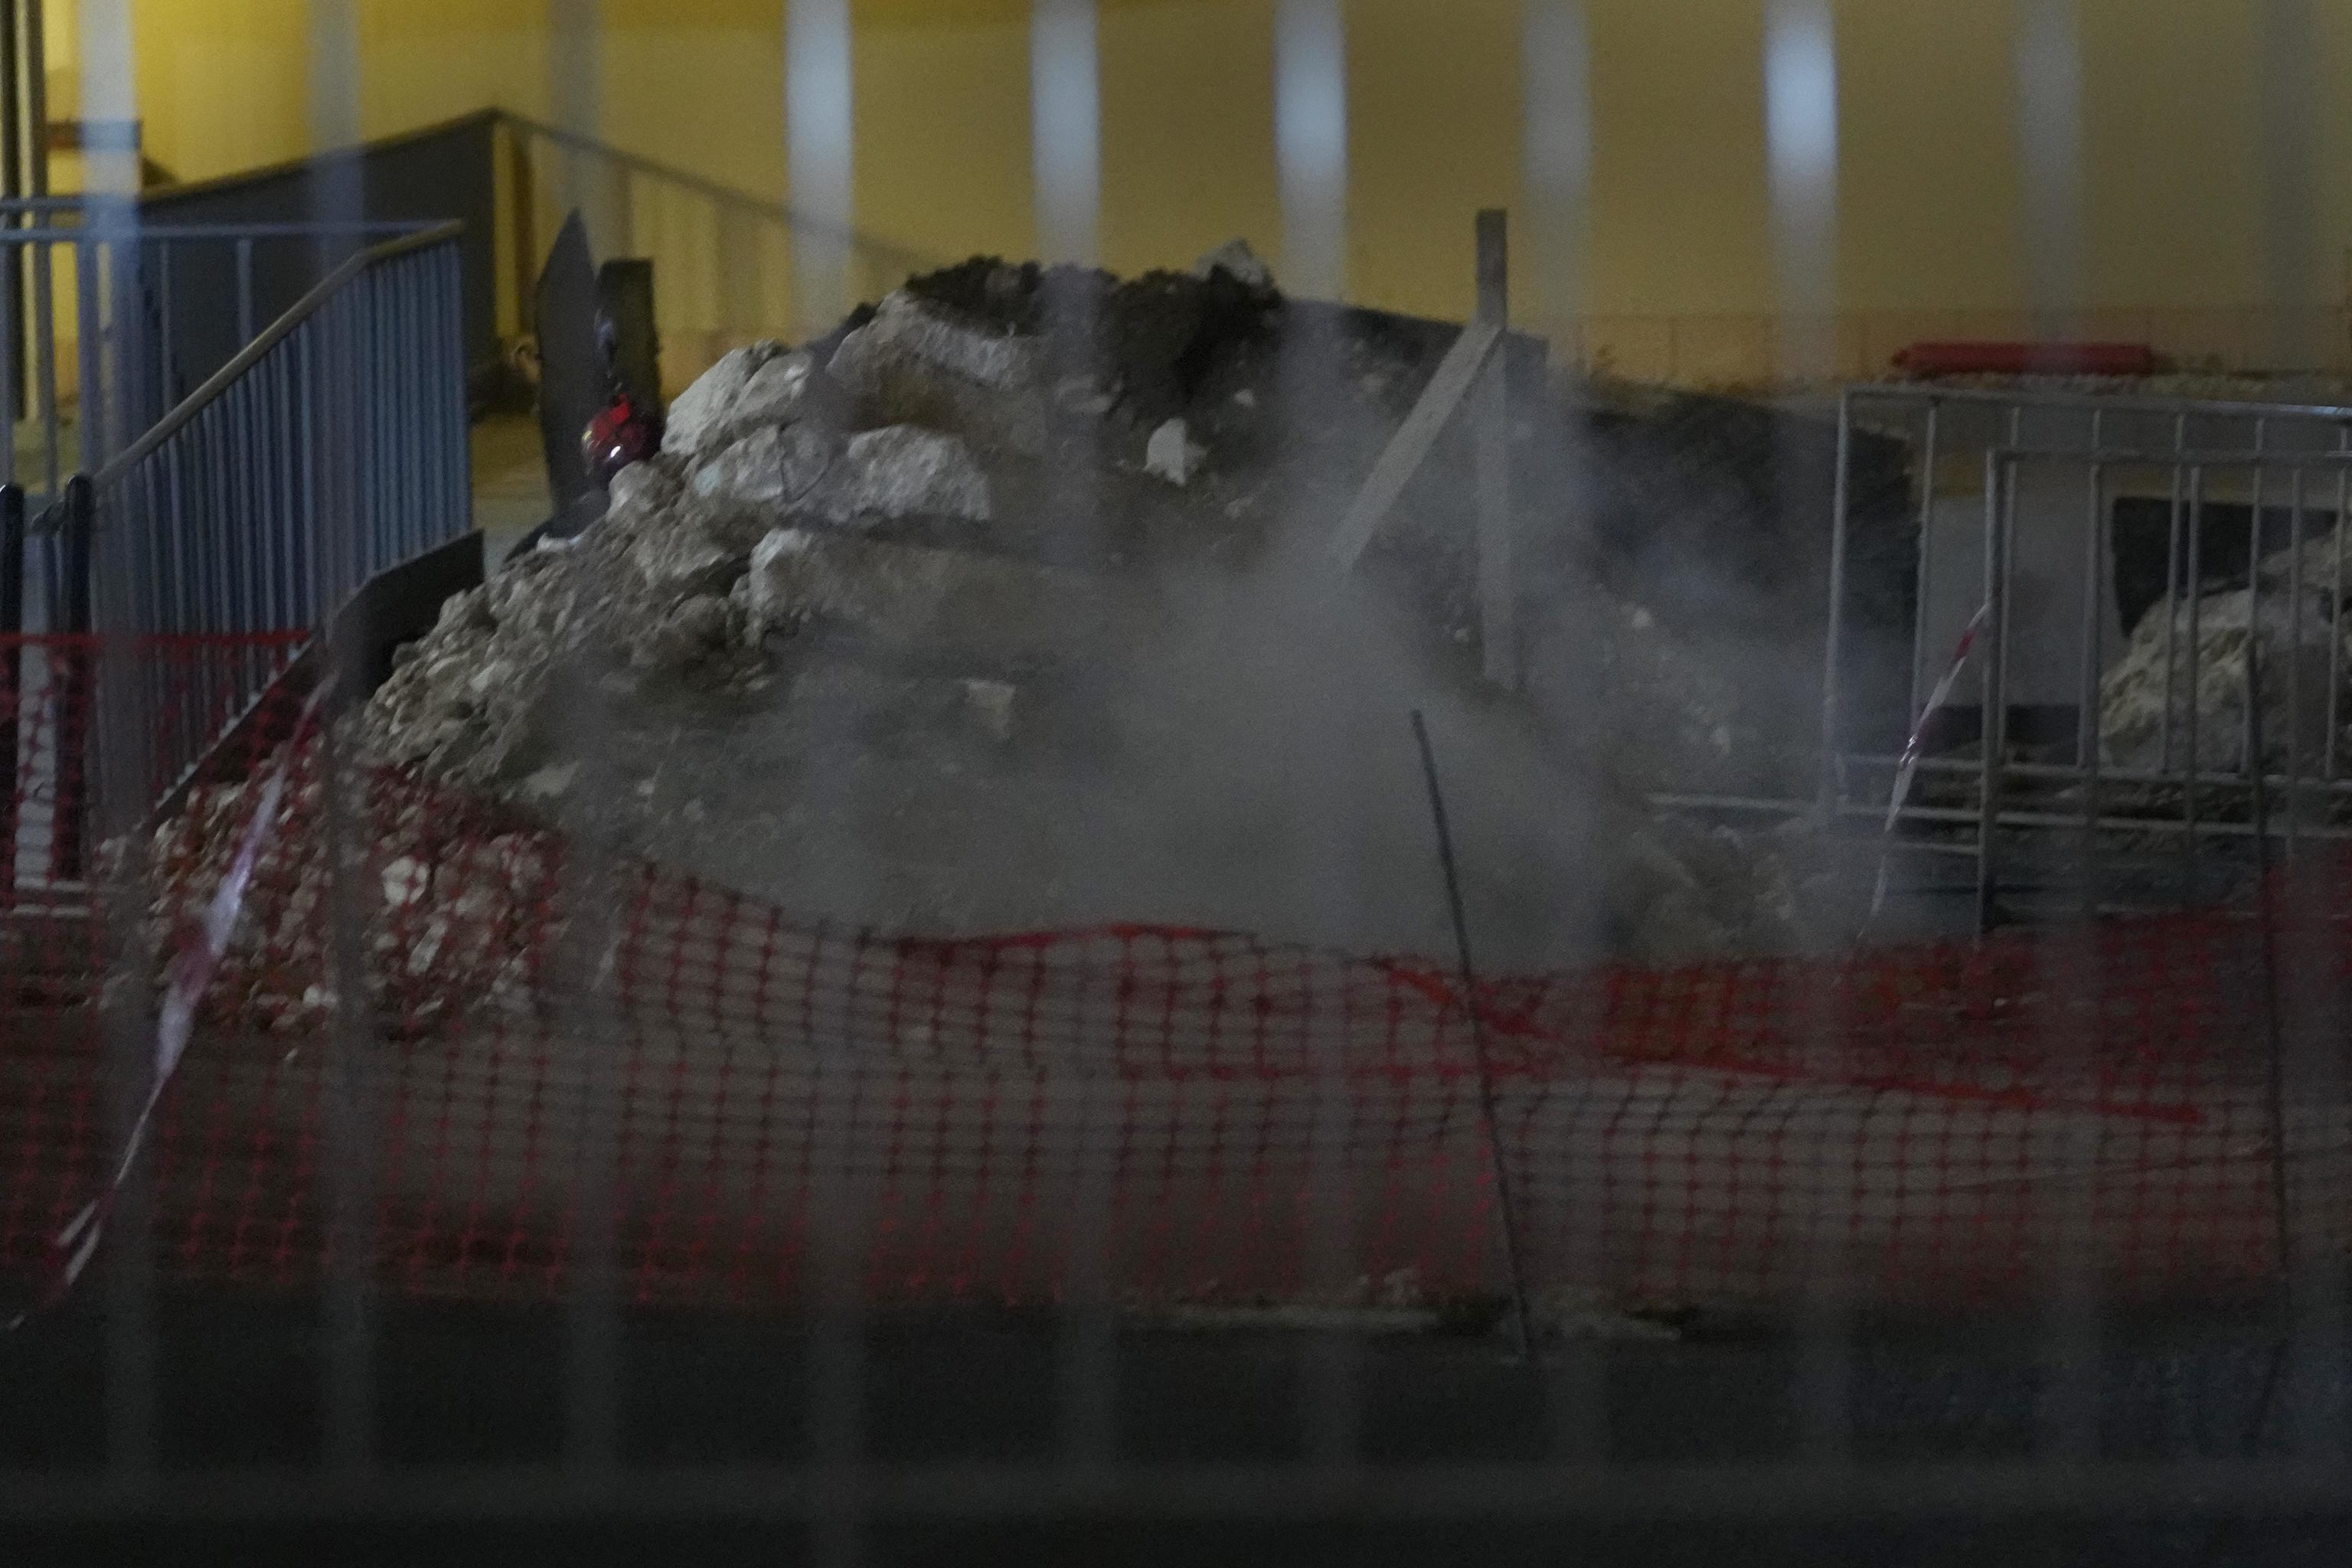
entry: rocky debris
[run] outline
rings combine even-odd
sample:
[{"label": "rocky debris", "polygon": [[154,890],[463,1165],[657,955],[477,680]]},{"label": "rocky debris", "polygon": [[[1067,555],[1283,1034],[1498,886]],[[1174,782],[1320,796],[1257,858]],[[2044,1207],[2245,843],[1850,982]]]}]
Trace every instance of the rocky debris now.
[{"label": "rocky debris", "polygon": [[[2307,770],[2324,753],[2330,728],[2343,725],[2344,714],[2328,712],[2332,668],[2337,696],[2352,692],[2352,635],[2339,640],[2332,624],[2332,595],[2305,589],[2299,617],[2284,587],[2289,567],[2273,557],[2264,562],[2259,615],[2248,588],[2206,595],[2195,604],[2195,679],[2190,675],[2192,605],[2186,599],[2160,605],[2140,618],[2119,661],[2104,675],[2100,687],[2102,760],[2110,768],[2152,771],[2184,768],[2190,758],[2189,722],[2194,700],[2194,756],[2200,772],[2243,772],[2246,761],[2249,640],[2259,639],[2262,747],[2265,768],[2283,771],[2297,756]],[[2333,581],[2306,573],[2305,582]]]},{"label": "rocky debris", "polygon": [[884,299],[869,321],[847,333],[833,354],[829,373],[870,420],[977,432],[1014,451],[1037,455],[1045,444],[1046,399],[1037,382],[1037,353],[1034,341],[1003,331],[902,289]]},{"label": "rocky debris", "polygon": [[1146,471],[1181,489],[1189,484],[1207,453],[1192,440],[1189,424],[1181,417],[1168,420],[1152,432],[1146,447]]},{"label": "rocky debris", "polygon": [[905,424],[858,434],[848,442],[836,481],[823,497],[823,510],[835,521],[846,524],[861,518],[903,519],[920,516],[987,522],[993,516],[988,479],[965,443],[956,437]]},{"label": "rocky debris", "polygon": [[1205,282],[1220,273],[1248,289],[1262,292],[1271,292],[1276,287],[1271,268],[1256,255],[1245,240],[1237,237],[1198,258],[1192,270],[1192,276]]},{"label": "rocky debris", "polygon": [[1708,826],[1672,814],[1658,814],[1622,838],[1616,849],[1609,905],[1620,925],[1616,945],[1632,957],[1657,963],[1686,963],[1728,952],[1792,952],[1804,941],[1795,880],[1785,857],[1769,842],[1724,826]]},{"label": "rocky debris", "polygon": [[768,363],[788,352],[779,343],[765,340],[729,352],[673,402],[668,411],[663,446],[666,452],[690,457],[724,443],[733,433],[727,420],[755,374]]},{"label": "rocky debris", "polygon": [[[1466,456],[1442,452],[1382,541],[1404,595],[1368,569],[1349,618],[1439,599],[1433,667],[1386,665],[1392,633],[1349,619],[1369,657],[1296,680],[1286,672],[1329,651],[1299,646],[1292,599],[1260,601],[1252,572],[1278,526],[1323,504],[1307,472],[1359,475],[1453,337],[1443,325],[1283,301],[1247,250],[1227,248],[1194,270],[1134,279],[980,259],[914,280],[816,346],[751,345],[729,355],[677,400],[664,452],[615,476],[604,518],[572,542],[535,552],[451,605],[355,722],[365,755],[575,826],[657,837],[668,862],[824,912],[946,930],[1034,923],[1082,904],[1097,915],[1246,920],[1314,939],[1414,942],[1411,921],[1339,926],[1277,872],[1304,799],[1340,798],[1384,834],[1422,841],[1419,795],[1374,799],[1359,766],[1278,757],[1296,733],[1284,704],[1379,700],[1462,661],[1454,640],[1471,621],[1473,522],[1445,509]],[[1537,743],[1481,731],[1486,766],[1522,781],[1495,793],[1486,860],[1524,955],[1588,940],[1596,903],[1624,943],[1654,957],[1789,945],[1789,879],[1773,845],[1676,823],[1651,829],[1643,795],[1738,752],[1758,727],[1737,686],[1654,602],[1615,584],[1586,595],[1583,636],[1555,649],[1607,702],[1565,727],[1590,768],[1573,806],[1606,815],[1605,863],[1564,915],[1558,889],[1591,860],[1517,765],[1559,763],[1496,748]],[[703,779],[690,815],[601,763],[583,785],[572,746],[580,696]],[[837,885],[824,879],[829,835],[787,781],[823,775],[873,812]],[[1337,411],[1280,396],[1283,334],[1296,328],[1336,353]],[[1085,528],[1059,532],[1052,497],[1068,461],[1087,462]],[[851,670],[874,677],[853,700],[825,684]],[[769,823],[757,868],[740,847],[754,823]],[[728,845],[717,865],[694,846]]]},{"label": "rocky debris", "polygon": [[[546,911],[555,889],[558,858],[544,836],[489,821],[395,776],[359,774],[341,805],[363,825],[373,873],[348,884],[345,895],[364,935],[361,953],[370,1024],[396,1038],[413,1037],[468,1011],[528,1005],[535,963],[549,934]],[[201,1008],[205,1022],[291,1032],[312,1030],[334,1017],[340,1003],[329,942],[335,927],[316,746],[294,760],[293,777],[257,862],[242,911]],[[184,948],[220,886],[260,800],[261,784],[249,781],[193,788],[184,811],[159,826],[150,849],[149,950],[165,955]]]},{"label": "rocky debris", "polygon": [[789,634],[812,621],[839,625],[884,642],[939,644],[971,652],[1036,657],[1082,645],[1120,622],[1139,623],[1142,606],[1137,595],[1109,583],[1004,557],[894,542],[809,528],[785,528],[771,533],[753,552],[747,576],[746,608],[759,635]]},{"label": "rocky debris", "polygon": [[807,423],[784,426],[762,426],[703,457],[692,471],[690,485],[694,494],[706,500],[746,507],[782,509],[795,506],[812,495],[833,469],[839,443],[827,433]]},{"label": "rocky debris", "polygon": [[715,452],[755,430],[810,421],[838,425],[845,412],[844,393],[810,353],[762,340],[729,353],[679,396],[668,413],[662,450],[690,460]]},{"label": "rocky debris", "polygon": [[903,292],[967,320],[1045,344],[1056,331],[1084,333],[1084,344],[1064,344],[1056,354],[1074,405],[1104,408],[1143,432],[1188,411],[1216,379],[1273,340],[1286,306],[1269,282],[1254,282],[1221,267],[1199,276],[1158,270],[1126,281],[1097,269],[1011,264],[994,257],[975,259],[909,280]]}]

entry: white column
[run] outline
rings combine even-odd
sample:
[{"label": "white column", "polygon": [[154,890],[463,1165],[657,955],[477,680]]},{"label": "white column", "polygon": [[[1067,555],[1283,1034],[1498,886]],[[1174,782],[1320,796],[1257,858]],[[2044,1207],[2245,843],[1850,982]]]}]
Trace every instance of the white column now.
[{"label": "white column", "polygon": [[[309,116],[312,152],[321,153],[353,148],[362,140],[362,79],[355,0],[310,0]],[[364,200],[360,163],[342,159],[321,167],[313,218],[323,224],[355,226],[363,216]],[[321,261],[335,257],[344,248],[331,239],[320,242]]]},{"label": "white column", "polygon": [[2322,331],[2317,306],[2324,294],[2317,270],[2316,179],[2314,138],[2321,124],[2316,64],[2320,44],[2311,0],[2262,0],[2262,72],[2260,79],[2265,283],[2273,320],[2269,342],[2253,345],[2267,353],[2271,370],[2313,369],[2341,358],[2340,331]]},{"label": "white column", "polygon": [[1766,141],[1775,275],[1781,318],[1779,351],[1780,374],[1787,378],[1815,381],[1834,373],[1839,140],[1838,84],[1833,17],[1828,0],[1769,0],[1764,47]]},{"label": "white column", "polygon": [[140,188],[141,162],[138,150],[128,144],[129,129],[140,121],[136,94],[135,53],[131,0],[80,0],[78,28],[81,74],[80,115],[92,139],[84,153],[85,189],[91,197],[134,196]]},{"label": "white column", "polygon": [[1276,17],[1275,128],[1283,223],[1283,257],[1277,272],[1286,291],[1303,296],[1338,300],[1346,287],[1348,149],[1348,99],[1345,22],[1340,0],[1280,0]]},{"label": "white column", "polygon": [[798,327],[805,334],[829,328],[849,310],[853,291],[851,233],[854,182],[854,112],[853,40],[848,0],[785,0],[785,90],[789,202],[793,220],[794,310]]},{"label": "white column", "polygon": [[2055,341],[2075,335],[2077,316],[2086,304],[2084,271],[2083,66],[2077,0],[2020,0],[2015,34],[2016,135],[2022,207],[2021,236],[2028,298],[2037,337]]},{"label": "white column", "polygon": [[[602,137],[601,0],[549,0],[547,70],[552,120],[562,129],[591,141]],[[626,250],[626,237],[618,233],[612,171],[592,153],[562,148],[558,151],[558,198],[564,210],[579,210],[585,222],[593,251],[601,258]]]},{"label": "white column", "polygon": [[1101,163],[1097,0],[1031,0],[1031,100],[1034,200],[1040,259],[1049,263],[1066,262],[1090,266],[1098,263]]},{"label": "white column", "polygon": [[1581,363],[1586,232],[1592,148],[1589,42],[1582,0],[1525,0],[1522,20],[1522,174],[1524,221],[1534,265],[1525,291],[1529,317],[1550,342],[1555,363],[1569,365]]},{"label": "white column", "polygon": [[362,139],[361,56],[356,15],[357,0],[310,0],[310,41],[309,120],[313,151],[320,152],[353,145]]}]

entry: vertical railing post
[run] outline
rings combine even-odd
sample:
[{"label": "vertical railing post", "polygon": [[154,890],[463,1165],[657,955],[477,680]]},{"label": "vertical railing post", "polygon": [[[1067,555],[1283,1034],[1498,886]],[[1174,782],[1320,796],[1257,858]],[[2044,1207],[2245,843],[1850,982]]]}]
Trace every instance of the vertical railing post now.
[{"label": "vertical railing post", "polygon": [[26,522],[26,502],[23,489],[12,483],[0,487],[0,910],[13,903],[16,878],[16,855],[23,781],[19,775],[19,736],[23,715],[22,698]]},{"label": "vertical railing post", "polygon": [[1517,690],[1521,676],[1515,582],[1508,391],[1508,287],[1507,213],[1499,208],[1479,212],[1475,220],[1478,320],[1503,334],[1477,390],[1475,408],[1478,574],[1484,675],[1488,682],[1505,690]]},{"label": "vertical railing post", "polygon": [[61,582],[58,584],[62,637],[56,646],[51,667],[58,670],[57,777],[51,837],[51,878],[56,881],[79,882],[84,875],[89,773],[88,748],[95,679],[90,572],[96,491],[88,475],[76,475],[66,487],[61,511]]}]

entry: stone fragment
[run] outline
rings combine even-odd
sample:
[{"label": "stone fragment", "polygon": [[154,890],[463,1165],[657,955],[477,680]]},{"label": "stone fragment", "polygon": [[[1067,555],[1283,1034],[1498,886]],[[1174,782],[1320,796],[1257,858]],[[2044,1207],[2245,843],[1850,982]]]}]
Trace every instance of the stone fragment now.
[{"label": "stone fragment", "polygon": [[927,643],[1003,656],[1051,657],[1085,645],[1116,622],[1135,619],[1145,612],[1132,593],[1102,580],[972,552],[890,542],[860,534],[788,527],[771,533],[752,553],[745,601],[758,634],[790,632],[808,619],[845,626],[886,642]]},{"label": "stone fragment", "polygon": [[1147,443],[1146,471],[1179,488],[1188,486],[1207,453],[1192,440],[1188,423],[1181,417],[1171,418],[1155,429]]},{"label": "stone fragment", "polygon": [[864,516],[895,520],[923,515],[987,522],[992,514],[989,484],[965,442],[955,437],[904,424],[863,433],[851,439],[838,468],[838,479],[824,494],[822,510],[835,521],[845,523]]},{"label": "stone fragment", "polygon": [[691,493],[704,500],[780,510],[799,504],[817,489],[835,461],[836,447],[828,431],[808,423],[783,426],[763,424],[729,444],[705,455],[692,470]]},{"label": "stone fragment", "polygon": [[2331,595],[2305,590],[2300,617],[2292,613],[2284,569],[2265,561],[2259,617],[2245,588],[2206,595],[2195,605],[2194,674],[2191,678],[2191,605],[2185,600],[2150,610],[2134,629],[2122,658],[2103,677],[2099,692],[2102,761],[2113,769],[2155,771],[2184,770],[2193,752],[2200,771],[2242,772],[2246,764],[2249,630],[2259,638],[2263,752],[2269,768],[2283,769],[2294,760],[2308,768],[2323,754],[2329,729],[2343,719],[2328,712],[2331,663],[2339,691],[2352,691],[2352,636],[2338,645],[2331,623]]},{"label": "stone fragment", "polygon": [[1271,291],[1275,287],[1275,279],[1268,265],[1256,255],[1245,240],[1236,237],[1199,258],[1191,271],[1192,276],[1204,281],[1221,270],[1254,290]]},{"label": "stone fragment", "polygon": [[667,413],[663,451],[691,457],[724,442],[736,433],[735,412],[759,372],[771,362],[788,355],[783,344],[763,340],[730,352],[677,397]]},{"label": "stone fragment", "polygon": [[871,420],[952,430],[1034,456],[1044,450],[1047,398],[1036,383],[1035,345],[1029,340],[968,326],[903,292],[887,298],[872,321],[845,336],[828,367],[832,377]]}]

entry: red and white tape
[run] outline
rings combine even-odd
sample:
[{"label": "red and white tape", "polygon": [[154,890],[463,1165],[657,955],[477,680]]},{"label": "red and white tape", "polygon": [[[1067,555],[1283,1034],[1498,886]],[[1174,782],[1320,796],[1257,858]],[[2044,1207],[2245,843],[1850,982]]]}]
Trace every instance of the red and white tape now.
[{"label": "red and white tape", "polygon": [[240,917],[259,858],[274,829],[295,756],[332,684],[323,681],[306,703],[290,739],[266,781],[229,866],[206,909],[199,929],[169,963],[156,1026],[153,1072],[148,1093],[106,1188],[79,1211],[54,1239],[51,1277],[43,1299],[5,1324],[10,1331],[63,1299],[87,1268],[102,1239],[105,1220],[141,1150],[154,1114],[192,1037],[197,1009],[221,963]]},{"label": "red and white tape", "polygon": [[[1958,639],[1949,668],[1931,690],[1908,737],[1895,773],[1883,834],[1890,842],[1921,763],[1927,730],[1935,716],[1947,705],[1979,637],[1989,621],[1990,605],[1988,602],[1976,611]],[[1883,849],[1869,918],[1875,921],[1890,891],[1891,844]]]}]

